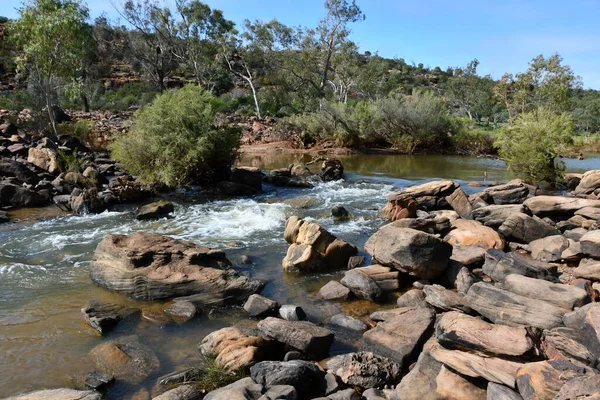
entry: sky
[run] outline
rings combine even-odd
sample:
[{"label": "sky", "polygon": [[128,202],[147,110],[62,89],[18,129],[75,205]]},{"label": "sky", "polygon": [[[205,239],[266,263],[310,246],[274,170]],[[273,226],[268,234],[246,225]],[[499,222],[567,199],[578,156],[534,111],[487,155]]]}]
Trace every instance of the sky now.
[{"label": "sky", "polygon": [[[367,50],[385,57],[398,57],[412,63],[441,68],[463,66],[476,57],[480,62],[478,73],[498,78],[506,72],[516,73],[526,70],[530,60],[538,54],[549,56],[557,52],[581,79],[585,88],[600,89],[600,0],[410,0],[356,0],[366,16],[366,21],[353,24],[351,37],[363,51]],[[203,0],[212,7],[223,10],[225,17],[241,25],[245,19],[260,19],[267,21],[275,18],[287,25],[315,26],[324,14],[323,0]],[[109,18],[117,18],[118,14],[110,4],[121,0],[87,0],[91,16],[95,17],[105,12]],[[0,0],[0,15],[16,18],[20,0]],[[163,0],[168,4],[173,4],[174,0]]]}]

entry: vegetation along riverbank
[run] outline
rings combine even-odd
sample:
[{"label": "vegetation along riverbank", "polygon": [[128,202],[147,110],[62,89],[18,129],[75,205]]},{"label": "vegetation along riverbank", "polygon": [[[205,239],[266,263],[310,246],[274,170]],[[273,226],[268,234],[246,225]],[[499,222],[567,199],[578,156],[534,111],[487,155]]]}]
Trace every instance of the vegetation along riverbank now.
[{"label": "vegetation along riverbank", "polygon": [[356,0],[325,0],[322,16],[309,26],[290,27],[279,21],[248,20],[236,26],[222,11],[196,0],[177,0],[169,7],[153,0],[130,0],[114,5],[122,21],[102,16],[92,21],[87,6],[79,0],[27,0],[14,19],[0,18],[0,399],[273,400],[280,399],[381,400],[537,400],[598,399],[600,391],[600,157],[600,91],[584,88],[580,79],[558,54],[535,56],[524,71],[495,78],[478,74],[479,60],[445,70],[365,51],[350,39],[350,32],[366,18]]}]

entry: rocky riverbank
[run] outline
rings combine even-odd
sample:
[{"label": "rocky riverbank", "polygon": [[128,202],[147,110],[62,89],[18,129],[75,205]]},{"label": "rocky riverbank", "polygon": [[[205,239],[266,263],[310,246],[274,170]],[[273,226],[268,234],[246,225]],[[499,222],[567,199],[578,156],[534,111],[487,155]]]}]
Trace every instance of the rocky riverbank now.
[{"label": "rocky riverbank", "polygon": [[[313,222],[293,215],[287,219],[283,239],[290,246],[281,263],[282,274],[319,274],[346,269],[343,279],[330,281],[314,294],[322,301],[344,304],[356,297],[374,303],[376,311],[367,318],[354,318],[343,311],[319,321],[294,304],[280,304],[258,294],[265,283],[236,271],[223,251],[155,234],[107,235],[98,245],[89,271],[95,284],[135,299],[161,301],[159,317],[184,322],[225,304],[242,304],[249,319],[198,339],[198,350],[225,375],[230,371],[240,380],[215,390],[206,389],[207,366],[175,371],[137,394],[142,398],[165,399],[276,399],[317,398],[340,399],[573,399],[596,398],[600,392],[600,375],[597,370],[600,353],[600,308],[596,307],[600,285],[600,199],[600,171],[590,171],[580,176],[569,175],[570,195],[543,195],[533,186],[517,180],[468,196],[455,181],[434,181],[393,193],[378,214],[386,223],[365,242],[364,251]],[[136,385],[157,371],[161,363],[152,350],[134,336],[111,335],[122,321],[139,318],[145,310],[92,301],[82,309],[83,319],[107,339],[89,352],[97,367],[83,383],[91,390],[45,391],[19,398],[98,399],[111,396],[111,387],[117,383]],[[310,173],[300,165],[263,175],[253,169],[235,169],[237,184],[257,188],[260,182],[299,187],[310,184]],[[359,351],[328,357],[341,329],[361,337]],[[344,167],[329,159],[323,167],[322,179],[341,179]],[[147,207],[141,218],[162,217],[170,212],[166,204]],[[338,208],[333,213],[341,218],[353,218]]]}]

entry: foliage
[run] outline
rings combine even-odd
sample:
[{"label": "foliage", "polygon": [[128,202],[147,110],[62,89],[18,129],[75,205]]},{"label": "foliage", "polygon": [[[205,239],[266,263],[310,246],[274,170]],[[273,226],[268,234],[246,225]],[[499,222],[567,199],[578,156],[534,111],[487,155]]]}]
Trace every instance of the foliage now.
[{"label": "foliage", "polygon": [[553,183],[561,180],[564,167],[562,163],[555,162],[555,158],[561,154],[567,145],[572,144],[573,120],[568,113],[555,114],[544,108],[533,111],[519,115],[512,125],[507,126],[500,131],[496,143],[499,153],[513,172],[526,179],[536,182],[546,182]]},{"label": "foliage", "polygon": [[152,102],[159,92],[156,89],[146,84],[140,83],[127,83],[116,90],[106,92],[102,95],[98,96],[97,100],[93,102],[94,107],[112,110],[126,110],[132,108],[137,108],[143,106]]},{"label": "foliage", "polygon": [[83,160],[78,157],[76,149],[71,154],[65,151],[58,148],[57,153],[57,159],[58,167],[61,172],[69,172],[71,171],[78,172],[83,162]]},{"label": "foliage", "polygon": [[90,134],[94,131],[94,123],[89,121],[83,120],[78,120],[74,122],[65,122],[58,125],[59,132],[62,134],[67,134],[75,137],[79,139],[84,144],[88,142],[90,138]]},{"label": "foliage", "polygon": [[215,127],[215,117],[214,96],[195,85],[187,85],[181,89],[166,92],[159,96],[149,105],[136,112],[131,131],[126,135],[117,138],[111,146],[112,157],[123,163],[126,169],[147,184],[176,187],[199,181],[209,181],[217,179],[229,169],[235,158],[240,139],[238,130]]},{"label": "foliage", "polygon": [[207,392],[226,386],[245,377],[245,372],[242,370],[231,371],[221,366],[217,363],[215,358],[206,356],[202,358],[204,359],[198,375],[194,380],[201,389]]},{"label": "foliage", "polygon": [[17,90],[0,94],[0,109],[5,109],[17,111],[21,111],[25,108],[30,107],[33,102],[33,100],[30,92],[25,89]]}]

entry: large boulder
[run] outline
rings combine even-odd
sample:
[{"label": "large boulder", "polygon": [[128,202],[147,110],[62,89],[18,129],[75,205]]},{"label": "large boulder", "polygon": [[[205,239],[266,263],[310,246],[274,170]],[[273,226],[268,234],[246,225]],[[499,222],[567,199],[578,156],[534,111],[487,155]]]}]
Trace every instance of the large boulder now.
[{"label": "large boulder", "polygon": [[226,327],[211,333],[204,338],[199,347],[202,354],[211,357],[216,357],[215,362],[220,366],[231,371],[241,370],[265,359],[268,353],[269,340],[248,334],[235,327]]},{"label": "large boulder", "polygon": [[453,245],[454,246],[478,246],[486,249],[490,248],[501,249],[505,248],[505,242],[499,234],[491,228],[485,226],[477,221],[462,219],[458,219],[452,222],[452,226],[454,229],[447,234],[444,240]]},{"label": "large boulder", "polygon": [[419,205],[427,210],[432,210],[444,207],[448,205],[446,197],[452,194],[457,189],[461,186],[457,183],[450,180],[441,180],[439,181],[433,181],[420,185],[410,187],[402,191],[402,193],[412,196],[419,204]]},{"label": "large boulder", "polygon": [[356,297],[374,301],[380,300],[386,292],[397,290],[399,287],[399,272],[388,267],[377,265],[356,268],[346,272],[340,283],[349,288]]},{"label": "large boulder", "polygon": [[446,400],[487,400],[487,395],[486,390],[482,389],[460,375],[453,372],[444,366],[443,365],[436,379],[437,392]]},{"label": "large boulder", "polygon": [[436,379],[443,365],[433,358],[427,351],[423,351],[420,355],[416,363],[409,373],[403,377],[401,381],[396,387],[391,397],[391,400],[442,400],[443,398],[436,390],[437,388]]},{"label": "large boulder", "polygon": [[552,274],[556,271],[556,267],[549,264],[534,260],[517,253],[505,253],[499,250],[489,249],[485,254],[485,262],[483,266],[483,272],[497,282],[502,282],[509,274],[517,274],[538,279],[553,280]]},{"label": "large boulder", "polygon": [[295,216],[291,216],[286,222],[284,237],[286,241],[290,244],[286,255],[282,262],[284,270],[291,272],[307,272],[326,269],[334,269],[345,268],[348,264],[350,257],[354,256],[358,251],[355,246],[340,239],[333,235],[316,223],[306,221]]},{"label": "large boulder", "polygon": [[107,234],[97,247],[91,264],[90,273],[93,282],[105,288],[119,292],[133,298],[146,300],[161,299],[194,295],[188,299],[197,304],[221,304],[238,302],[244,300],[250,295],[260,290],[263,286],[262,282],[242,275],[230,268],[231,264],[222,251],[214,250],[186,241],[155,234],[137,232],[130,235]]},{"label": "large boulder", "polygon": [[388,196],[387,202],[379,212],[379,217],[383,219],[394,221],[409,218],[415,218],[419,206],[418,204],[411,195],[400,192],[394,192]]},{"label": "large boulder", "polygon": [[515,205],[490,205],[473,210],[472,214],[474,219],[483,223],[484,225],[496,228],[502,225],[506,219],[507,219],[512,215],[518,213],[523,213],[525,210],[522,204]]},{"label": "large boulder", "polygon": [[53,174],[59,171],[58,153],[54,149],[46,148],[30,148],[28,151],[28,156],[27,161],[41,169]]},{"label": "large boulder", "polygon": [[580,263],[578,267],[573,270],[573,277],[587,279],[594,281],[600,281],[600,261],[589,259],[583,259]]},{"label": "large boulder", "polygon": [[559,262],[562,258],[563,252],[568,248],[570,244],[568,239],[561,235],[554,235],[532,241],[530,245],[532,256],[534,259],[545,262]]},{"label": "large boulder", "polygon": [[403,368],[408,366],[411,361],[417,356],[420,347],[425,340],[433,324],[435,317],[433,310],[422,308],[408,308],[404,313],[379,324],[374,328],[363,334],[362,347],[362,351],[369,351],[388,358],[400,364]]},{"label": "large boulder", "polygon": [[136,216],[136,220],[147,220],[158,219],[166,217],[170,214],[174,212],[174,205],[170,201],[162,200],[160,201],[154,202],[140,207],[137,211]]},{"label": "large boulder", "polygon": [[467,301],[470,307],[486,318],[497,324],[503,324],[515,326],[532,326],[544,329],[550,329],[562,325],[562,318],[567,310],[542,300],[533,299],[513,293],[483,282],[479,282],[471,286],[467,295]]},{"label": "large boulder", "polygon": [[272,317],[268,317],[258,323],[259,330],[266,335],[278,341],[304,353],[310,357],[321,360],[326,357],[333,342],[334,336],[333,332],[328,329],[319,326],[307,321],[288,321]]},{"label": "large boulder", "polygon": [[436,336],[438,343],[449,349],[469,351],[475,351],[497,356],[520,357],[533,355],[535,347],[534,342],[524,327],[515,327],[488,323],[479,318],[470,316],[459,312],[444,313],[436,325]]},{"label": "large boulder", "polygon": [[250,373],[253,381],[263,386],[268,389],[274,386],[283,385],[293,386],[298,392],[301,398],[314,398],[323,393],[325,384],[324,380],[325,374],[316,364],[310,362],[299,360],[291,361],[264,361],[256,364],[250,368]]},{"label": "large boulder", "polygon": [[580,377],[587,377],[595,374],[591,369],[576,365],[568,361],[562,360],[549,360],[525,364],[518,370],[517,377],[517,384],[519,392],[524,400],[549,399],[554,399],[555,397],[566,382],[572,379]]},{"label": "large boulder", "polygon": [[353,387],[358,387],[362,389],[377,388],[383,388],[384,386],[394,384],[401,372],[401,368],[399,364],[388,359],[374,354],[370,352],[359,352],[335,356],[325,363],[325,367],[336,375],[341,378],[342,382],[347,385]]},{"label": "large boulder", "polygon": [[49,199],[37,192],[24,187],[11,184],[0,184],[0,206],[25,207],[40,207],[46,205],[49,201]]},{"label": "large boulder", "polygon": [[38,183],[41,180],[39,176],[24,165],[16,161],[11,160],[7,159],[0,159],[0,177],[15,177],[21,182],[34,185]]},{"label": "large boulder", "polygon": [[264,175],[259,169],[251,167],[238,167],[232,169],[229,181],[239,184],[245,185],[253,188],[254,190],[259,191],[262,189],[262,180]]},{"label": "large boulder", "polygon": [[468,219],[472,219],[472,213],[473,209],[471,204],[468,198],[462,189],[458,188],[451,194],[446,197],[446,200],[453,210],[457,212],[462,218]]},{"label": "large boulder", "polygon": [[590,301],[589,296],[586,290],[573,285],[569,285],[558,283],[553,283],[545,280],[532,278],[517,274],[510,274],[498,285],[502,288],[510,292],[533,299],[541,300],[562,308],[569,311],[576,307],[580,307]]},{"label": "large boulder", "polygon": [[515,179],[505,184],[489,187],[473,196],[480,198],[489,204],[497,205],[520,204],[524,202],[529,196],[535,193],[536,187],[525,183],[525,182],[519,179]]},{"label": "large boulder", "polygon": [[509,216],[498,229],[498,230],[507,240],[522,243],[529,243],[535,240],[550,236],[561,234],[557,229],[541,219],[537,217],[532,217],[523,213],[516,213]]},{"label": "large boulder", "polygon": [[584,173],[579,182],[573,193],[576,195],[585,195],[593,193],[600,187],[600,170],[591,170]]},{"label": "large boulder", "polygon": [[334,181],[343,179],[344,168],[340,160],[333,158],[326,158],[323,162],[321,168],[321,173],[320,175],[323,181]]},{"label": "large boulder", "polygon": [[425,279],[432,279],[440,276],[446,268],[452,252],[452,246],[433,235],[409,228],[399,228],[392,223],[381,228],[369,238],[365,245],[365,249],[376,260],[383,265],[395,268],[410,275]]},{"label": "large boulder", "polygon": [[547,330],[543,332],[543,336],[540,348],[546,359],[567,360],[576,363],[581,363],[593,367],[597,365],[597,359],[581,342],[581,338],[579,330],[565,327],[558,327],[551,330]]},{"label": "large boulder", "polygon": [[600,200],[586,199],[574,197],[560,196],[536,196],[525,201],[524,204],[533,214],[545,216],[552,215],[572,215],[577,211],[585,207],[589,207],[600,208]]}]

